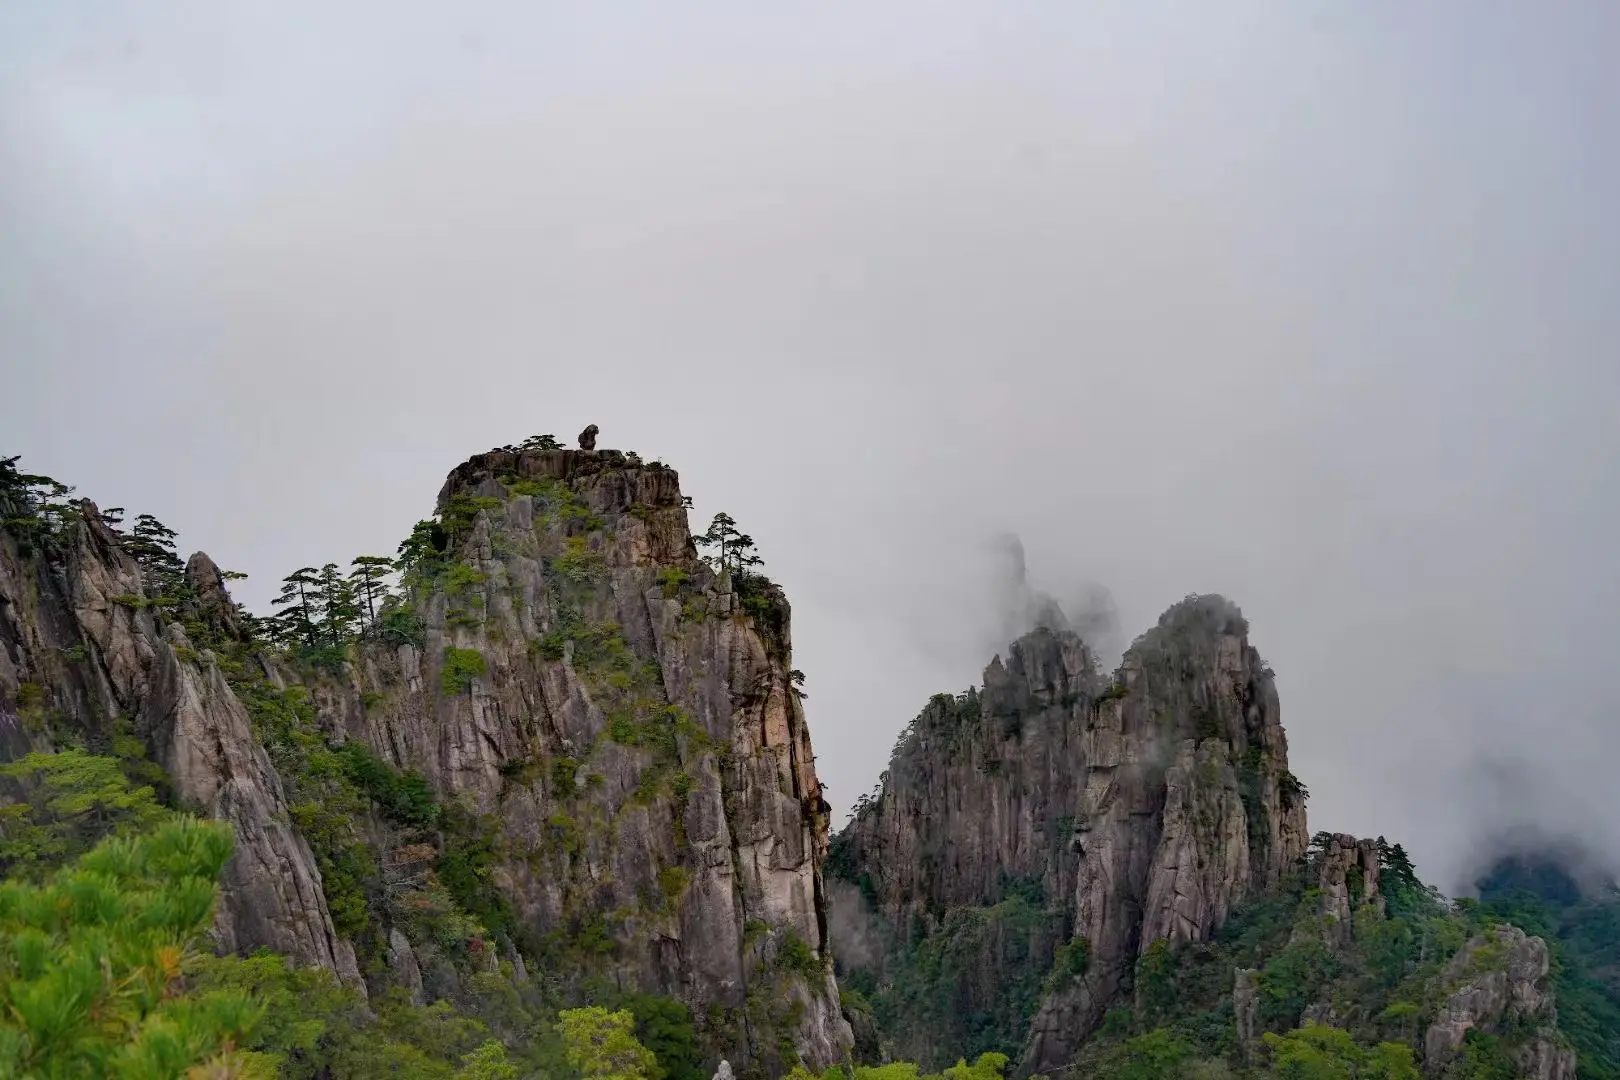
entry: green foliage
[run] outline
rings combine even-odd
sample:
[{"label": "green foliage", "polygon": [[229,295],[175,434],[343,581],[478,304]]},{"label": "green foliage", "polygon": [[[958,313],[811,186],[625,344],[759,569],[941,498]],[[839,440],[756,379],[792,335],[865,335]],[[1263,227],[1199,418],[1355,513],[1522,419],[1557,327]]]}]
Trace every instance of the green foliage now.
[{"label": "green foliage", "polygon": [[340,762],[346,777],[392,819],[403,824],[421,827],[435,826],[440,822],[441,812],[425,779],[419,773],[399,771],[377,757],[363,744],[351,740],[333,751]]},{"label": "green foliage", "polygon": [[485,583],[486,575],[465,563],[456,563],[449,567],[441,577],[441,583],[447,595],[454,597],[462,595]]},{"label": "green foliage", "polygon": [[486,512],[501,509],[503,505],[502,499],[486,496],[475,496],[464,493],[458,493],[450,497],[439,512],[439,522],[449,541],[449,547],[452,551],[465,540],[479,516]]},{"label": "green foliage", "polygon": [[1008,898],[991,907],[950,909],[933,933],[917,933],[909,942],[891,941],[892,959],[880,970],[839,970],[839,985],[858,990],[868,999],[879,1028],[898,1040],[895,1051],[919,1059],[924,1067],[942,1068],[960,1057],[972,1059],[985,1052],[1020,1055],[1030,1020],[1039,1005],[1063,927],[1062,913],[1031,902],[1027,895],[1014,888]]},{"label": "green foliage", "polygon": [[1175,1007],[1177,999],[1174,977],[1177,960],[1166,939],[1160,938],[1153,941],[1137,960],[1135,974],[1136,998],[1138,1007],[1146,1023],[1151,1024],[1168,1015]]},{"label": "green foliage", "polygon": [[[1512,859],[1501,862],[1479,882],[1481,900],[1474,913],[1484,921],[1504,921],[1547,939],[1553,955],[1552,978],[1556,995],[1559,1027],[1577,1053],[1579,1080],[1620,1080],[1620,926],[1620,898],[1611,892],[1588,897],[1556,861],[1531,859]],[[1480,1061],[1490,1055],[1486,1046],[1472,1052]]]},{"label": "green foliage", "polygon": [[504,1045],[497,1040],[489,1040],[464,1057],[462,1068],[457,1071],[455,1080],[518,1080],[519,1066],[512,1061]]},{"label": "green foliage", "polygon": [[[186,964],[186,982],[194,992],[230,991],[244,993],[264,1005],[264,1017],[248,1046],[274,1064],[281,1080],[384,1080],[487,1080],[524,1075],[484,1022],[462,1013],[446,1002],[414,1007],[395,990],[373,998],[369,1005],[353,990],[339,985],[329,971],[296,967],[276,953],[260,952],[248,958],[197,956]],[[476,976],[470,981],[467,1008],[501,1015],[515,1037],[552,1076],[564,1065],[559,1054],[547,1060],[541,1038],[544,1026],[530,1005],[503,994],[504,1007],[496,1010],[491,983]],[[495,976],[495,982],[510,991],[511,984]]]},{"label": "green foliage", "polygon": [[[43,1080],[73,1076],[116,1076],[142,1080],[173,1080],[196,1065],[250,1064],[236,1053],[260,1024],[264,1006],[241,992],[224,990],[192,995],[181,992],[182,967],[212,922],[217,878],[232,850],[231,830],[225,825],[177,817],[141,837],[109,837],[44,885],[9,880],[0,885],[0,1075]],[[269,1076],[260,1061],[245,1075]]]},{"label": "green foliage", "polygon": [[1262,1022],[1269,1028],[1289,1028],[1297,1023],[1304,1009],[1318,997],[1322,989],[1334,976],[1339,960],[1319,939],[1308,939],[1285,947],[1274,955],[1262,970],[1260,978],[1260,1014]]},{"label": "green foliage", "polygon": [[486,674],[488,669],[486,660],[478,650],[446,646],[441,673],[441,688],[445,694],[453,696],[470,691],[476,677]]},{"label": "green foliage", "polygon": [[565,539],[562,553],[547,561],[547,569],[565,584],[573,586],[586,586],[601,580],[606,568],[604,557],[600,552],[592,549],[585,536],[573,536]]},{"label": "green foliage", "polygon": [[142,832],[173,816],[158,804],[152,786],[132,787],[120,760],[69,749],[58,754],[34,753],[0,767],[0,876],[36,879],[84,853],[116,831]]},{"label": "green foliage", "polygon": [[1001,1080],[1010,1059],[1007,1055],[994,1052],[981,1053],[970,1066],[965,1059],[959,1059],[956,1065],[943,1071],[944,1080]]},{"label": "green foliage", "polygon": [[792,928],[783,929],[778,946],[778,962],[784,970],[795,973],[815,983],[825,977],[825,970],[823,962],[807,942]]},{"label": "green foliage", "polygon": [[1358,1045],[1347,1031],[1308,1022],[1300,1029],[1282,1034],[1268,1032],[1262,1037],[1273,1057],[1270,1074],[1282,1080],[1420,1080],[1420,1074],[1414,1062],[1412,1047],[1399,1043],[1382,1043],[1369,1048]]},{"label": "green foliage", "polygon": [[349,580],[358,604],[365,612],[368,627],[376,627],[379,608],[388,596],[387,577],[396,570],[395,560],[385,556],[361,555],[352,559]]},{"label": "green foliage", "polygon": [[1097,1080],[1182,1080],[1184,1065],[1195,1055],[1195,1048],[1166,1028],[1158,1028],[1118,1044],[1102,1057],[1091,1075]]},{"label": "green foliage", "polygon": [[413,609],[401,603],[390,604],[385,602],[376,622],[377,637],[384,643],[391,646],[409,645],[420,647],[425,639],[425,631],[420,619]]},{"label": "green foliage", "polygon": [[1302,806],[1309,800],[1309,791],[1302,782],[1289,771],[1284,770],[1278,780],[1279,792],[1295,806]]},{"label": "green foliage", "polygon": [[732,574],[735,585],[748,575],[756,575],[764,560],[755,553],[755,544],[752,538],[738,530],[734,519],[724,512],[716,514],[706,532],[693,538],[697,546],[704,549],[713,549],[714,554],[703,557],[714,572]]},{"label": "green foliage", "polygon": [[1097,696],[1096,701],[1100,703],[1112,700],[1122,700],[1128,696],[1128,691],[1122,676],[1116,676]]},{"label": "green foliage", "polygon": [[634,993],[623,995],[617,1004],[631,1012],[635,1020],[635,1037],[656,1057],[657,1067],[649,1074],[649,1080],[706,1080],[710,1074],[704,1067],[704,1057],[690,1009],[682,1002],[664,995]]},{"label": "green foliage", "polygon": [[77,510],[68,498],[75,490],[44,475],[22,473],[17,466],[18,456],[0,458],[0,529],[15,538],[23,555],[59,549]]},{"label": "green foliage", "polygon": [[684,868],[677,866],[662,868],[657,875],[657,881],[661,892],[669,903],[674,904],[685,891],[689,884],[689,875]]},{"label": "green foliage", "polygon": [[417,521],[408,537],[398,546],[395,563],[407,588],[413,588],[434,581],[448,563],[451,537],[437,519]]},{"label": "green foliage", "polygon": [[1090,943],[1085,937],[1078,937],[1059,946],[1055,951],[1053,964],[1043,987],[1045,993],[1051,993],[1066,988],[1085,974],[1089,967],[1090,955]]},{"label": "green foliage", "polygon": [[779,657],[785,655],[785,634],[787,627],[787,608],[769,580],[757,573],[749,573],[733,578],[742,610],[752,618],[768,648]]},{"label": "green foliage", "polygon": [[627,1010],[612,1012],[598,1006],[565,1010],[558,1013],[567,1062],[586,1080],[652,1080],[659,1064],[654,1054],[638,1041],[635,1035],[635,1017]]},{"label": "green foliage", "polygon": [[322,874],[323,890],[338,933],[350,938],[368,927],[367,893],[377,875],[376,852],[361,841],[354,824],[366,811],[368,802],[353,780],[350,760],[330,746],[316,724],[313,710],[302,687],[278,689],[263,679],[244,676],[231,679],[234,691],[249,711],[257,734],[285,784],[289,815],[311,846]]}]

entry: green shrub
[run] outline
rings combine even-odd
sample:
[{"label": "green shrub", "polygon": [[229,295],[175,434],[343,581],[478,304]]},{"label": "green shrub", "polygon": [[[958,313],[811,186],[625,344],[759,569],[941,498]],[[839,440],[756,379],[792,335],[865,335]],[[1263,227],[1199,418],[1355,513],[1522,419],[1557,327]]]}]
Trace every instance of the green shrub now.
[{"label": "green shrub", "polygon": [[445,694],[453,696],[470,691],[476,677],[486,674],[488,669],[486,659],[475,649],[463,649],[448,645],[445,650],[441,680],[441,686]]},{"label": "green shrub", "polygon": [[1046,980],[1045,989],[1048,994],[1065,988],[1083,976],[1089,968],[1089,941],[1083,937],[1078,937],[1061,945],[1055,950],[1053,967]]},{"label": "green shrub", "polygon": [[811,947],[795,930],[788,928],[783,930],[778,946],[778,962],[783,970],[796,973],[814,982],[824,977],[824,966]]},{"label": "green shrub", "polygon": [[440,810],[425,779],[418,773],[400,771],[374,755],[367,747],[356,741],[349,741],[334,751],[342,763],[346,776],[392,820],[411,826],[426,827],[439,824]]},{"label": "green shrub", "polygon": [[565,797],[572,794],[575,789],[579,763],[570,757],[559,757],[552,760],[551,771],[552,794],[556,797]]},{"label": "green shrub", "polygon": [[35,879],[60,868],[118,830],[145,832],[173,815],[158,804],[152,786],[132,786],[120,760],[67,749],[58,753],[33,753],[0,767],[0,780],[9,781],[11,798],[0,801],[0,874]]},{"label": "green shrub", "polygon": [[380,640],[386,644],[395,647],[406,645],[421,647],[425,638],[425,631],[420,619],[412,608],[401,606],[391,606],[379,614],[376,631]]},{"label": "green shrub", "polygon": [[194,1066],[254,1068],[261,1077],[268,1062],[246,1059],[232,1049],[250,1040],[263,1018],[264,1006],[238,990],[185,994],[182,971],[211,925],[219,875],[231,853],[233,841],[230,825],[179,817],[142,836],[108,838],[45,886],[9,880],[0,885],[0,1075],[22,1077],[118,1076],[136,1078],[173,1077]]},{"label": "green shrub", "polygon": [[660,890],[671,904],[675,903],[685,891],[689,884],[689,875],[684,868],[677,866],[670,866],[659,871],[657,879]]}]

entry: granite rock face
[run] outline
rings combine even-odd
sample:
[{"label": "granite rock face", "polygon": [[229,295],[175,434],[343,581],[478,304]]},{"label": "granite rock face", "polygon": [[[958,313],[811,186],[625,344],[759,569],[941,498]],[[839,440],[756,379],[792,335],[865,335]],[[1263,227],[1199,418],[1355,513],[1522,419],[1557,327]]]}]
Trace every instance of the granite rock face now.
[{"label": "granite rock face", "polygon": [[1247,624],[1234,604],[1205,595],[1178,603],[1132,646],[1112,680],[1101,675],[1086,643],[1067,631],[1035,629],[988,666],[982,690],[934,699],[902,738],[878,793],[863,803],[837,842],[833,863],[841,875],[860,882],[878,917],[896,927],[954,906],[997,904],[1009,881],[1039,881],[1043,896],[1063,906],[1075,945],[1083,944],[1086,967],[1050,989],[1031,1024],[1022,1070],[1045,1072],[1069,1063],[1076,1049],[1127,990],[1136,959],[1159,939],[1171,944],[1206,939],[1242,900],[1277,886],[1305,851],[1308,839],[1302,790],[1291,776],[1273,676],[1247,641]]},{"label": "granite rock face", "polygon": [[820,865],[827,848],[828,822],[804,713],[792,680],[789,606],[779,589],[758,577],[714,573],[697,557],[676,472],[609,450],[500,451],[477,456],[453,471],[441,492],[435,545],[410,577],[414,641],[369,645],[342,677],[311,682],[320,722],[335,738],[361,740],[390,764],[422,773],[437,794],[498,820],[502,858],[492,881],[517,912],[522,944],[563,974],[585,971],[688,1002],[709,1040],[744,1070],[769,1068],[784,1040],[815,1070],[847,1059],[852,1040],[827,958],[826,912]]},{"label": "granite rock face", "polygon": [[[139,568],[88,501],[60,548],[50,556],[23,556],[11,540],[0,535],[0,712],[17,716],[20,701],[36,697],[41,720],[10,752],[52,748],[63,728],[103,741],[122,719],[131,723],[169,775],[179,800],[235,827],[237,848],[224,873],[215,937],[222,949],[247,952],[262,946],[328,969],[363,990],[352,948],[336,935],[322,891],[321,876],[307,842],[290,826],[281,782],[253,731],[248,714],[226,682],[211,653],[195,648],[178,622],[160,623],[149,608]],[[203,554],[190,563],[203,603],[219,606],[215,617],[236,616],[219,572]]]},{"label": "granite rock face", "polygon": [[1424,1036],[1424,1064],[1429,1075],[1441,1076],[1460,1053],[1469,1031],[1476,1029],[1496,1035],[1508,1025],[1534,1030],[1533,1036],[1521,1042],[1517,1054],[1521,1075],[1536,1080],[1574,1080],[1576,1062],[1574,1053],[1563,1044],[1556,1034],[1556,1011],[1549,979],[1551,960],[1546,942],[1515,927],[1500,925],[1490,933],[1471,939],[1452,961],[1442,978],[1450,994]]},{"label": "granite rock face", "polygon": [[1302,922],[1296,927],[1293,937],[1296,941],[1319,932],[1324,943],[1330,947],[1340,947],[1348,943],[1354,933],[1355,915],[1365,909],[1382,918],[1386,905],[1380,890],[1381,858],[1379,841],[1342,834],[1328,834],[1321,838],[1321,851],[1318,859],[1317,888],[1320,894],[1318,917],[1314,923]]}]

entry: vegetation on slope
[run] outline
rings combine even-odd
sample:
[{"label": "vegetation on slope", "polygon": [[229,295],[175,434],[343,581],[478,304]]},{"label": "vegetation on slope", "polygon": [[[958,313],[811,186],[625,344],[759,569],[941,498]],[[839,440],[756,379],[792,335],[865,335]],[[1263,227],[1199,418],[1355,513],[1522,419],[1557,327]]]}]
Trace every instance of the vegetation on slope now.
[{"label": "vegetation on slope", "polygon": [[[1620,954],[1620,905],[1588,901],[1557,902],[1519,890],[1487,888],[1485,902],[1450,902],[1420,882],[1399,845],[1382,845],[1381,889],[1386,911],[1368,903],[1358,909],[1348,941],[1338,942],[1322,912],[1317,867],[1327,838],[1319,835],[1308,858],[1281,889],[1240,909],[1209,942],[1171,947],[1161,940],[1142,952],[1129,990],[1066,1074],[1106,1080],[1241,1076],[1416,1077],[1425,1032],[1457,983],[1453,962],[1465,945],[1504,921],[1553,941],[1560,1021],[1578,1057],[1581,1080],[1611,1078],[1620,1016],[1615,1010]],[[871,965],[840,965],[840,984],[859,994],[856,1007],[873,1017],[887,1046],[916,1050],[928,1062],[992,1045],[1012,1055],[1021,1048],[1039,997],[1028,990],[1083,975],[1086,957],[1073,946],[1027,948],[1042,915],[1058,920],[1027,887],[1013,882],[995,907],[951,910],[936,920],[913,918],[909,935],[893,935],[887,957]],[[1501,1029],[1470,1032],[1462,1053],[1444,1074],[1450,1080],[1517,1077],[1517,1050],[1538,1035],[1561,1036],[1512,1019]],[[1240,968],[1255,971],[1257,1040],[1243,1045],[1234,1001],[1234,975]],[[1477,947],[1469,970],[1487,970],[1494,954]]]},{"label": "vegetation on slope", "polygon": [[1500,919],[1548,941],[1553,952],[1559,1026],[1577,1053],[1580,1080],[1620,1080],[1620,891],[1611,884],[1583,890],[1555,857],[1516,857],[1501,860],[1478,882],[1481,917]]}]

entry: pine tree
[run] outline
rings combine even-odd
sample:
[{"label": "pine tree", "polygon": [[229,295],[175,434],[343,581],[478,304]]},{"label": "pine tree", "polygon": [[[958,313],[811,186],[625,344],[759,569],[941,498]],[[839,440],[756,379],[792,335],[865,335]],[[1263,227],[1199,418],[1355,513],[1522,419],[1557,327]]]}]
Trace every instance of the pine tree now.
[{"label": "pine tree", "polygon": [[285,578],[281,595],[272,600],[272,604],[287,609],[276,617],[278,623],[277,636],[285,643],[300,642],[311,647],[318,644],[319,611],[321,582],[318,571],[312,567],[304,567]]},{"label": "pine tree", "polygon": [[609,1011],[599,1005],[583,1008],[563,1010],[557,1015],[567,1062],[586,1080],[644,1080],[653,1074],[658,1065],[657,1059],[635,1036],[635,1017],[628,1011]]},{"label": "pine tree", "polygon": [[47,476],[23,473],[17,468],[18,456],[0,458],[0,527],[13,534],[24,554],[54,546],[72,517],[74,506],[67,501],[74,489]]},{"label": "pine tree", "polygon": [[528,437],[518,448],[523,451],[536,451],[559,450],[563,448],[561,443],[551,434],[542,434]]},{"label": "pine tree", "polygon": [[432,577],[443,561],[443,553],[448,545],[448,537],[443,529],[435,519],[417,521],[408,537],[398,546],[395,564],[400,572],[409,577]]},{"label": "pine tree", "polygon": [[735,520],[728,514],[721,512],[715,515],[708,529],[704,534],[694,537],[694,541],[699,547],[715,549],[715,555],[705,555],[704,559],[716,573],[725,572],[729,564],[728,555],[730,546],[740,534],[737,529]]},{"label": "pine tree", "polygon": [[184,565],[176,553],[175,539],[178,534],[150,514],[139,514],[125,545],[140,567],[143,585],[151,598],[181,599],[188,591],[184,573]]},{"label": "pine tree", "polygon": [[319,605],[321,628],[328,644],[334,647],[340,646],[353,637],[355,626],[361,614],[352,582],[345,578],[335,563],[329,563],[322,567],[319,576]]},{"label": "pine tree", "polygon": [[739,578],[745,577],[756,568],[763,565],[763,560],[755,551],[755,543],[749,534],[739,534],[733,541],[731,546],[732,572]]},{"label": "pine tree", "polygon": [[377,619],[377,605],[387,594],[386,576],[395,569],[394,560],[383,556],[362,555],[352,559],[349,577],[359,602],[363,604],[368,628],[375,627]]},{"label": "pine tree", "polygon": [[107,839],[44,886],[10,880],[0,883],[0,940],[7,944],[0,962],[0,1075],[11,1077],[179,1077],[195,1066],[210,1070],[188,1074],[265,1078],[274,1076],[274,1062],[261,1055],[240,1053],[263,1019],[263,1006],[238,989],[187,994],[183,973],[212,924],[219,875],[231,853],[234,838],[229,824],[177,818],[139,837]]}]

